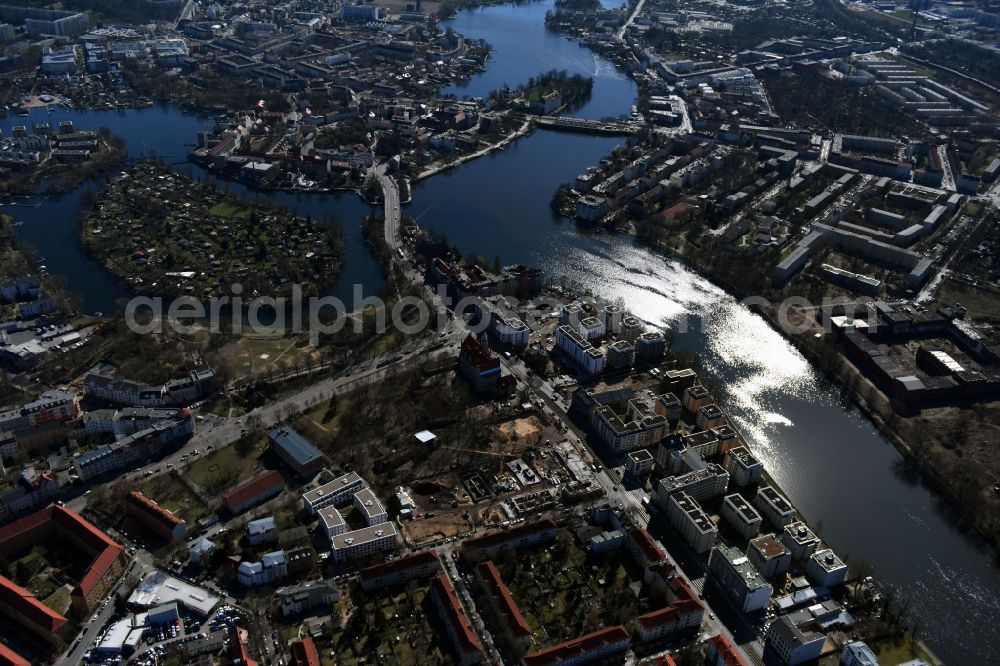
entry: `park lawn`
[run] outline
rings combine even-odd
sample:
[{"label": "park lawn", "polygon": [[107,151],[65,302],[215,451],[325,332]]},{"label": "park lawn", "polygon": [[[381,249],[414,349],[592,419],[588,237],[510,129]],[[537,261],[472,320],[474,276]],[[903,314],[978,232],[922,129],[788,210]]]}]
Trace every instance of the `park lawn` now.
[{"label": "park lawn", "polygon": [[139,486],[142,493],[168,510],[183,518],[191,526],[210,513],[209,509],[181,480],[173,478],[173,474],[162,474],[144,482]]},{"label": "park lawn", "polygon": [[44,605],[58,613],[65,614],[69,608],[71,599],[70,590],[64,585],[57,588],[48,596],[41,601]]},{"label": "park lawn", "polygon": [[899,637],[886,639],[868,644],[877,656],[880,663],[885,664],[898,664],[915,659],[922,659],[928,663],[934,663],[928,654],[918,646],[914,650],[911,645],[911,637],[908,633]]},{"label": "park lawn", "polygon": [[244,335],[236,338],[224,345],[216,351],[209,354],[211,364],[222,368],[228,372],[228,376],[235,378],[261,375],[294,367],[296,362],[305,363],[310,356],[315,357],[315,349],[308,346],[300,347],[294,337],[277,335],[259,336]]},{"label": "park lawn", "polygon": [[325,401],[320,403],[303,414],[303,418],[307,419],[313,425],[326,432],[332,431],[337,429],[342,415],[354,408],[353,404],[354,400],[350,393],[337,397],[335,406],[331,408],[330,401]]},{"label": "park lawn", "polygon": [[237,451],[235,445],[226,446],[196,460],[186,470],[189,477],[198,485],[208,490],[214,490],[217,475],[222,471],[226,472],[226,478],[230,479],[226,485],[231,486],[248,479],[255,475],[260,467],[258,458],[264,449],[266,443],[262,440],[256,444],[253,452],[246,456],[241,456]]},{"label": "park lawn", "polygon": [[245,218],[250,216],[251,212],[249,208],[237,205],[228,201],[222,201],[211,207],[208,212],[214,216],[224,218],[231,218],[236,217]]}]

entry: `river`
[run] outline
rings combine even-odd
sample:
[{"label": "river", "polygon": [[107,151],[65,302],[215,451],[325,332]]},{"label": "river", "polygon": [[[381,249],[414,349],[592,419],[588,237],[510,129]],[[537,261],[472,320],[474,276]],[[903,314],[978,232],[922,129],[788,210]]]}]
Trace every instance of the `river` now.
[{"label": "river", "polygon": [[[539,131],[497,152],[416,184],[406,212],[419,217],[421,225],[443,233],[464,251],[541,266],[553,276],[571,279],[605,298],[620,298],[638,317],[670,331],[674,348],[695,352],[731,417],[797,508],[839,555],[869,561],[880,580],[899,589],[922,619],[929,645],[949,664],[1000,664],[1000,577],[994,552],[959,525],[956,516],[918,477],[896,451],[856,409],[841,405],[838,392],[780,335],[724,291],[677,262],[654,255],[623,237],[580,233],[573,224],[554,216],[547,205],[554,189],[608,152],[622,140]],[[517,6],[506,5],[465,11],[446,24],[471,38],[485,38],[495,49],[484,72],[447,92],[477,96],[553,68],[595,75],[593,98],[573,115],[595,118],[627,114],[637,92],[634,84],[603,60],[570,41],[543,31],[547,1]],[[38,249],[51,273],[64,275],[88,308],[110,311],[124,293],[78,246],[74,228],[79,192],[46,202],[41,208],[4,208],[24,223],[18,233]],[[211,122],[165,107],[119,113],[53,112],[53,120],[74,119],[82,129],[105,125],[125,138],[133,156],[154,149],[164,155],[183,155],[197,131]],[[343,224],[349,248],[344,274],[332,291],[343,298],[357,282],[370,294],[381,287],[381,274],[361,242],[360,219],[369,208],[353,196],[279,194],[275,198],[316,219],[332,212]],[[8,118],[0,121],[3,131],[28,119]]]}]

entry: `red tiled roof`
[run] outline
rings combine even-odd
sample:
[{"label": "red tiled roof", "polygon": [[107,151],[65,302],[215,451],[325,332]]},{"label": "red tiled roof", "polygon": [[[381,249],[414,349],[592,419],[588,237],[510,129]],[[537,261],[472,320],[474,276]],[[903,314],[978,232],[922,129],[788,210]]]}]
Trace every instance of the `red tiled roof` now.
[{"label": "red tiled roof", "polygon": [[654,562],[658,562],[663,560],[667,557],[665,552],[645,529],[638,527],[633,527],[630,531],[630,538],[643,553],[647,560]]},{"label": "red tiled roof", "polygon": [[29,661],[25,659],[2,643],[0,643],[0,666],[31,666]]},{"label": "red tiled roof", "polygon": [[242,666],[257,666],[257,662],[251,658],[249,646],[250,642],[248,629],[235,625],[231,627],[229,634],[229,655],[235,665]]},{"label": "red tiled roof", "polygon": [[687,600],[678,600],[673,603],[661,609],[647,613],[637,618],[637,621],[645,628],[650,629],[667,624],[673,623],[679,618],[701,610],[701,604],[695,601]]},{"label": "red tiled roof", "polygon": [[168,529],[172,529],[177,525],[184,522],[181,518],[145,496],[139,491],[132,491],[128,497],[128,501],[134,506],[141,510],[143,514],[150,518],[166,525]]},{"label": "red tiled roof", "polygon": [[463,547],[486,548],[502,544],[523,537],[537,533],[555,529],[557,525],[550,519],[543,520],[524,524],[516,527],[509,530],[497,532],[480,537],[467,540],[463,543]]},{"label": "red tiled roof", "polygon": [[496,600],[500,613],[504,617],[511,632],[516,636],[530,636],[531,631],[494,564],[491,559],[479,564],[478,569],[490,595]]},{"label": "red tiled roof", "polygon": [[731,641],[726,636],[719,634],[708,639],[708,643],[713,647],[718,657],[718,660],[726,666],[748,666],[746,662],[740,655]]},{"label": "red tiled roof", "polygon": [[454,635],[459,642],[461,651],[465,652],[480,651],[480,645],[455,591],[445,574],[441,572],[431,579],[431,586],[444,610],[444,614],[451,628]]},{"label": "red tiled roof", "polygon": [[9,607],[16,611],[43,630],[55,633],[68,622],[66,618],[47,607],[43,604],[29,591],[3,576],[0,576],[0,605]]},{"label": "red tiled roof", "polygon": [[671,655],[667,654],[662,654],[657,657],[654,661],[654,666],[676,666],[676,662],[673,660]]},{"label": "red tiled roof", "polygon": [[606,628],[525,656],[524,663],[528,666],[546,666],[552,664],[556,664],[573,659],[580,655],[596,650],[608,644],[629,640],[629,633],[623,625]]},{"label": "red tiled roof", "polygon": [[294,641],[291,645],[295,666],[320,666],[320,658],[314,642],[312,638],[308,636],[301,640]]},{"label": "red tiled roof", "polygon": [[425,566],[438,562],[437,553],[435,549],[432,549],[390,561],[384,563],[368,567],[359,571],[361,581],[375,579],[385,575],[407,570],[407,569]]},{"label": "red tiled roof", "polygon": [[229,506],[242,504],[279,484],[284,484],[283,479],[279,472],[273,470],[263,473],[232,489],[224,494],[225,501]]},{"label": "red tiled roof", "polygon": [[52,505],[12,523],[0,530],[0,544],[12,538],[30,536],[31,532],[45,528],[50,524],[59,530],[63,530],[83,543],[85,547],[90,549],[94,560],[72,594],[85,597],[105,574],[123,551],[123,547],[75,512],[63,506]]}]

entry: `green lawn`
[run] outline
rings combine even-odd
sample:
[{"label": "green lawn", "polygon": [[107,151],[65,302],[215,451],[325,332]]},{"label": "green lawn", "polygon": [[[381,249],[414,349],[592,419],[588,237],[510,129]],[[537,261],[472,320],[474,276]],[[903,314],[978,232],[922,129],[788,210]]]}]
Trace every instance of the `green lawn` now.
[{"label": "green lawn", "polygon": [[176,514],[185,520],[192,529],[196,522],[210,513],[208,507],[180,480],[173,478],[173,474],[165,474],[151,478],[140,485],[141,492],[164,508]]},{"label": "green lawn", "polygon": [[260,469],[258,458],[264,448],[265,443],[262,439],[255,447],[254,451],[246,456],[240,456],[234,444],[217,450],[208,455],[198,459],[187,468],[187,474],[195,483],[207,490],[214,491],[219,490],[223,487],[228,487],[250,478]]},{"label": "green lawn", "polygon": [[54,590],[49,596],[42,600],[42,603],[49,608],[61,614],[65,614],[68,610],[70,605],[70,589],[66,586],[62,586]]},{"label": "green lawn", "polygon": [[229,202],[224,201],[215,205],[209,209],[209,213],[214,216],[225,218],[238,217],[244,218],[250,216],[250,209],[233,204]]}]

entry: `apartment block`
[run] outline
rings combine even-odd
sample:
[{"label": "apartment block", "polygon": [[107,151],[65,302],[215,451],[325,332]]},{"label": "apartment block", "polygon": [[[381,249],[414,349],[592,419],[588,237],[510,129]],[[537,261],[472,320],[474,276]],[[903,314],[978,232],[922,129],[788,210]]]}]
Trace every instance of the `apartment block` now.
[{"label": "apartment block", "polygon": [[754,505],[766,519],[776,527],[783,527],[795,521],[795,509],[786,498],[771,486],[764,486],[759,489],[753,501]]},{"label": "apartment block", "polygon": [[724,465],[732,480],[738,487],[746,487],[760,482],[765,466],[744,446],[736,446],[725,453]]},{"label": "apartment block", "polygon": [[725,497],[722,505],[721,516],[742,538],[749,539],[755,537],[759,531],[762,519],[759,513],[738,493],[734,493]]},{"label": "apartment block", "polygon": [[367,487],[366,482],[355,472],[350,472],[330,482],[308,491],[303,494],[303,505],[308,514],[312,514],[321,508],[328,506],[338,506],[351,500],[355,493]]},{"label": "apartment block", "polygon": [[717,546],[712,550],[709,560],[709,574],[722,590],[733,599],[737,607],[744,613],[752,613],[763,609],[768,605],[773,589],[750,563],[747,557],[736,548],[725,546]]},{"label": "apartment block", "polygon": [[698,553],[708,552],[715,544],[718,534],[718,530],[713,522],[696,501],[684,492],[679,492],[670,497],[667,507],[667,516],[672,525],[692,549]]},{"label": "apartment block", "polygon": [[750,540],[747,551],[747,556],[750,562],[767,581],[787,572],[791,566],[792,560],[791,552],[785,546],[774,534],[766,534]]}]

